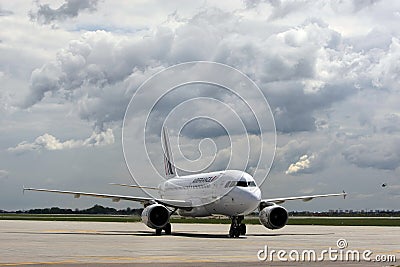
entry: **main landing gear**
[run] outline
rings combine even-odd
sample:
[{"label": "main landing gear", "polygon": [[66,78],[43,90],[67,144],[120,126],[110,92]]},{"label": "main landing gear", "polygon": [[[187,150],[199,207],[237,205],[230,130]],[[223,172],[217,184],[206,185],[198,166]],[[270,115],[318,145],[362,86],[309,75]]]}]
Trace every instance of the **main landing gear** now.
[{"label": "main landing gear", "polygon": [[229,232],[229,237],[233,238],[237,238],[241,235],[245,235],[246,233],[246,225],[241,223],[244,218],[244,216],[233,216],[231,217],[232,221]]},{"label": "main landing gear", "polygon": [[163,230],[164,230],[166,235],[171,235],[171,230],[172,228],[170,223],[169,224],[168,222],[164,228],[156,229],[156,235],[159,236],[161,235],[162,231]]}]

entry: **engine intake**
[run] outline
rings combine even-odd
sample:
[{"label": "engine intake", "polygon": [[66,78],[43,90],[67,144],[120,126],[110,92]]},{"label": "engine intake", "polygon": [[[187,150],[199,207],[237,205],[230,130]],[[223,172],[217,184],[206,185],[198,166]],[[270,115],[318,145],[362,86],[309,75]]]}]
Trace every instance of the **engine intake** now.
[{"label": "engine intake", "polygon": [[283,227],[287,224],[288,218],[288,213],[286,209],[281,206],[274,204],[271,205],[263,208],[262,208],[259,214],[259,219],[262,224],[267,228],[272,230],[279,229]]},{"label": "engine intake", "polygon": [[164,228],[169,221],[170,213],[168,209],[164,206],[160,204],[154,204],[147,206],[143,211],[141,215],[142,222],[149,227],[153,229],[160,229]]}]

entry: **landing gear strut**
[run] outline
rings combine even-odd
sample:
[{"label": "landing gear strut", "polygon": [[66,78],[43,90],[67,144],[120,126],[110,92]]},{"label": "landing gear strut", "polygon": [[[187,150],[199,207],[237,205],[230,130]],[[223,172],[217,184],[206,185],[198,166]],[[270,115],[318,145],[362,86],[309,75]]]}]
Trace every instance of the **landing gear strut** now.
[{"label": "landing gear strut", "polygon": [[232,221],[229,232],[229,237],[233,238],[233,237],[237,238],[241,235],[245,235],[246,233],[246,225],[241,223],[244,218],[244,216],[233,216],[231,217]]}]

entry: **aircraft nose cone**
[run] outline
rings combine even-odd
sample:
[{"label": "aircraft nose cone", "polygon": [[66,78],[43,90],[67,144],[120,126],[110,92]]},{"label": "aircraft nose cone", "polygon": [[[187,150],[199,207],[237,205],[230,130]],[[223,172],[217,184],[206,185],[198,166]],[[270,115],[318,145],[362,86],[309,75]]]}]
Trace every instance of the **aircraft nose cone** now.
[{"label": "aircraft nose cone", "polygon": [[250,212],[256,209],[258,206],[260,202],[261,198],[261,193],[259,189],[258,188],[256,189],[243,191],[242,200],[243,198],[243,203],[246,203],[247,209],[246,207],[246,212]]},{"label": "aircraft nose cone", "polygon": [[253,202],[256,203],[256,207],[258,206],[261,200],[261,193],[260,189],[256,188],[258,189],[253,192],[252,193],[253,198]]},{"label": "aircraft nose cone", "polygon": [[258,187],[253,193],[254,196],[257,201],[257,202],[261,201],[261,191]]}]

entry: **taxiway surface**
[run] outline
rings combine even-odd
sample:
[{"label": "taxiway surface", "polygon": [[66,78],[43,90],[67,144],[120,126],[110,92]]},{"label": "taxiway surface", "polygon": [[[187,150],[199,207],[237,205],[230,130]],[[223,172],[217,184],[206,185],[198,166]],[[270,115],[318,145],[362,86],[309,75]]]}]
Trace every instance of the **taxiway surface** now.
[{"label": "taxiway surface", "polygon": [[[23,221],[0,221],[0,266],[32,266],[39,265],[74,266],[79,265],[92,266],[134,266],[138,265],[153,266],[283,266],[292,265],[311,266],[340,266],[344,264],[351,266],[400,266],[400,227],[310,226],[287,226],[280,230],[271,231],[260,225],[247,225],[248,234],[244,237],[233,239],[226,237],[229,225],[215,224],[174,224],[172,236],[155,236],[153,231],[141,223],[124,223]],[[283,250],[287,253],[294,250],[301,254],[304,250],[315,250],[318,259],[322,250],[338,249],[337,243],[338,239],[344,239],[348,246],[342,251],[356,250],[362,253],[368,249],[373,253],[368,257],[374,260],[377,255],[389,256],[395,255],[397,262],[378,262],[330,260],[326,253],[323,261],[313,263],[307,262],[281,262],[275,253],[273,261],[269,258],[261,262],[256,255],[268,245],[269,252]],[[282,258],[290,259],[288,254]]]}]

